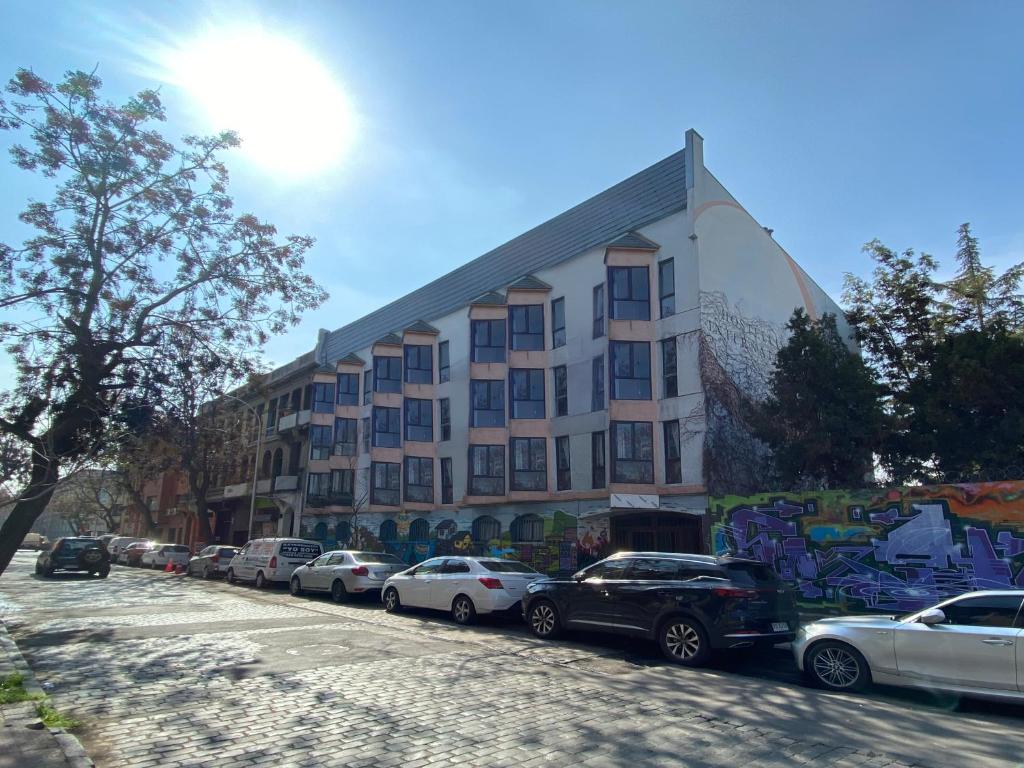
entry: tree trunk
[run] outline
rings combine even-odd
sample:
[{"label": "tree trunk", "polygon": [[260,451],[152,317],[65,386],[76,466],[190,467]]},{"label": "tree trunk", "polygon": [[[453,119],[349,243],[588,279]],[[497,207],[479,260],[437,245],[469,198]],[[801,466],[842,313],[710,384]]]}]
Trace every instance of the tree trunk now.
[{"label": "tree trunk", "polygon": [[19,494],[19,498],[9,516],[0,529],[0,575],[6,570],[18,548],[38,518],[46,508],[54,491],[58,477],[58,466],[55,459],[40,458],[34,459],[29,485]]},{"label": "tree trunk", "polygon": [[206,545],[217,543],[213,541],[213,536],[210,524],[208,506],[204,497],[195,498],[198,543],[202,543]]}]

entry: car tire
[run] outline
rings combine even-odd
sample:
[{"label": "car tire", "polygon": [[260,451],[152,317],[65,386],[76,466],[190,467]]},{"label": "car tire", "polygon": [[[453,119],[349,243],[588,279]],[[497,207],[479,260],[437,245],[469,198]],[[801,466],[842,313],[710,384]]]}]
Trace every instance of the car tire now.
[{"label": "car tire", "polygon": [[339,603],[348,602],[350,598],[349,594],[342,579],[338,578],[332,583],[331,590],[331,597],[334,602]]},{"label": "car tire", "polygon": [[395,613],[401,610],[402,607],[399,594],[395,587],[390,587],[385,590],[382,600],[387,613]]},{"label": "car tire", "polygon": [[104,579],[108,577],[110,572],[109,566],[99,569],[96,573],[100,578]]},{"label": "car tire", "polygon": [[710,660],[711,654],[710,642],[706,630],[699,622],[687,616],[675,616],[668,619],[660,626],[658,634],[659,643],[665,657],[674,663],[691,667],[703,666]]},{"label": "car tire", "polygon": [[258,589],[263,589],[267,587],[268,583],[262,571],[258,571],[256,575],[255,582],[255,587]]},{"label": "car tire", "polygon": [[870,681],[870,668],[862,654],[849,644],[839,641],[824,641],[814,645],[806,652],[804,665],[805,673],[816,686],[833,691],[854,692],[863,690]]},{"label": "car tire", "polygon": [[42,574],[44,577],[49,578],[53,576],[55,571],[54,567],[45,567]]},{"label": "car tire", "polygon": [[229,584],[235,584],[236,581],[233,569],[229,568],[226,574],[226,579]]},{"label": "car tire", "polygon": [[202,572],[202,577],[204,580],[208,580],[212,579],[208,565],[204,565]]},{"label": "car tire", "polygon": [[289,585],[289,591],[292,596],[301,596],[303,593],[303,591],[299,577],[295,576],[290,580]]},{"label": "car tire", "polygon": [[476,617],[476,613],[475,606],[470,598],[464,595],[458,595],[453,601],[451,608],[451,615],[453,620],[458,624],[466,626],[473,623]]},{"label": "car tire", "polygon": [[43,574],[43,570],[41,566],[37,563],[35,566],[35,573],[37,576],[41,576]]},{"label": "car tire", "polygon": [[557,638],[562,632],[558,611],[554,604],[548,600],[539,600],[530,605],[527,617],[527,622],[531,632],[538,638],[548,640]]}]

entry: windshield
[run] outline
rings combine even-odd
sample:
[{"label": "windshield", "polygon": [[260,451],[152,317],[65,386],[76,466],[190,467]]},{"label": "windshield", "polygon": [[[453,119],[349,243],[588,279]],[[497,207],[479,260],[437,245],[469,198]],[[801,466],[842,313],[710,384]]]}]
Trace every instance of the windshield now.
[{"label": "windshield", "polygon": [[373,552],[351,552],[352,556],[357,562],[373,564],[394,564],[405,565],[404,561],[392,554]]},{"label": "windshield", "polygon": [[506,560],[500,561],[480,561],[481,565],[488,570],[493,572],[512,573],[535,574],[538,572],[526,564],[516,561]]}]

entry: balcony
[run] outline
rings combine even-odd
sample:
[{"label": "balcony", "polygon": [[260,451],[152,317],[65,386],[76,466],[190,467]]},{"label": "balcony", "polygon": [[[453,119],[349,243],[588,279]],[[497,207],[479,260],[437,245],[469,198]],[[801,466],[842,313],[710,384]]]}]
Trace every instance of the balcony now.
[{"label": "balcony", "polygon": [[290,475],[288,476],[279,476],[274,479],[273,487],[275,492],[290,491],[294,491],[298,489],[298,475]]},{"label": "balcony", "polygon": [[298,429],[308,426],[310,422],[311,412],[309,409],[296,412],[290,413],[279,418],[277,428],[278,432],[285,432]]},{"label": "balcony", "polygon": [[325,495],[310,495],[306,501],[306,506],[316,508],[334,506],[351,507],[353,503],[353,495],[350,493],[332,493]]}]

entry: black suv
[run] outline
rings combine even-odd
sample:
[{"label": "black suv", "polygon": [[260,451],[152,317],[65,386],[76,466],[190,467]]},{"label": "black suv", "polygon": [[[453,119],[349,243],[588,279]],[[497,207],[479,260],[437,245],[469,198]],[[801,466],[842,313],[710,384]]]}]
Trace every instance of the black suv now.
[{"label": "black suv", "polygon": [[110,574],[110,557],[101,539],[93,537],[65,537],[57,540],[49,551],[41,552],[37,559],[35,569],[36,575],[51,576],[56,570],[79,571],[86,571],[90,574],[105,578]]},{"label": "black suv", "polygon": [[534,635],[543,639],[555,638],[563,629],[584,629],[626,634],[658,640],[667,659],[690,667],[706,664],[714,649],[768,646],[793,640],[799,620],[792,591],[765,564],[745,559],[687,554],[638,552],[616,554],[564,579],[539,580],[528,585],[523,601],[523,614]]}]

